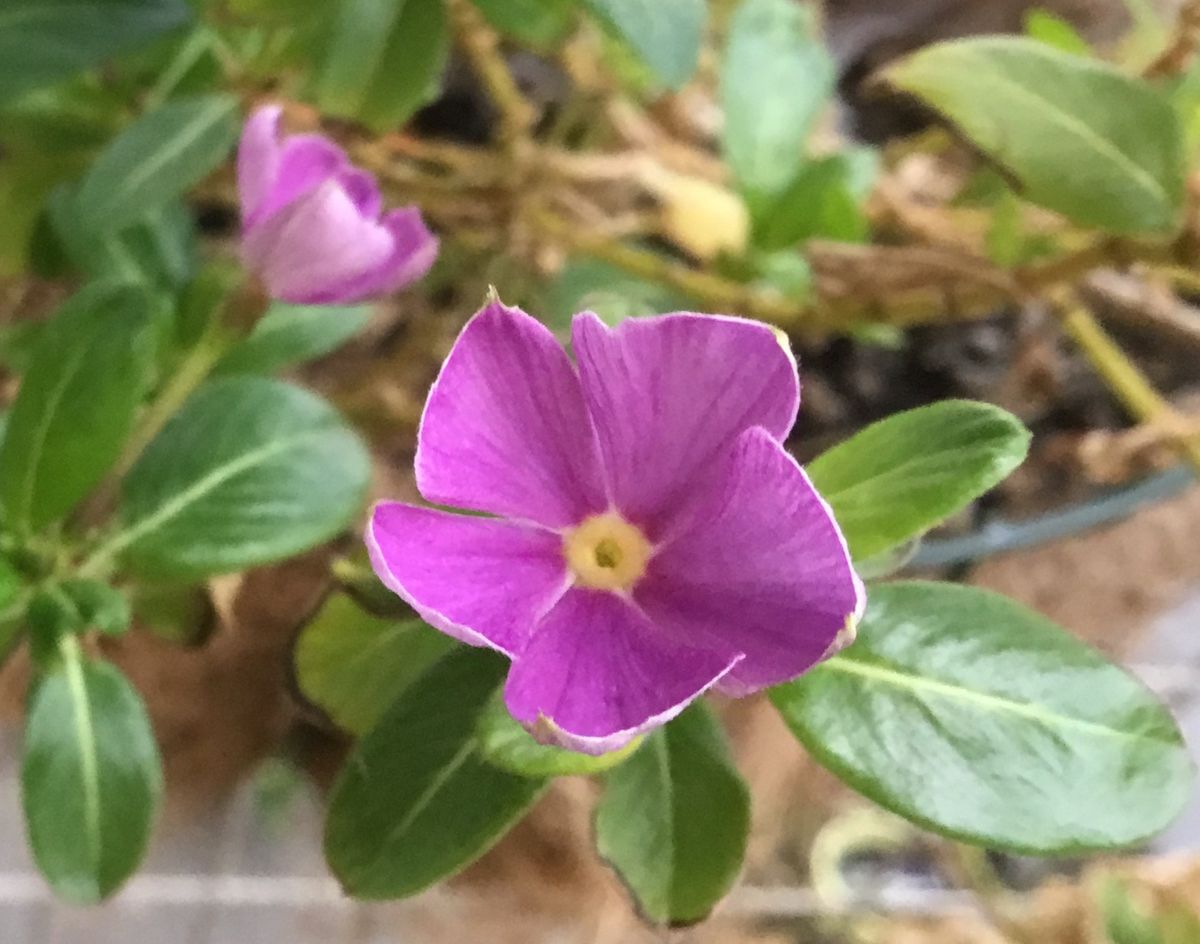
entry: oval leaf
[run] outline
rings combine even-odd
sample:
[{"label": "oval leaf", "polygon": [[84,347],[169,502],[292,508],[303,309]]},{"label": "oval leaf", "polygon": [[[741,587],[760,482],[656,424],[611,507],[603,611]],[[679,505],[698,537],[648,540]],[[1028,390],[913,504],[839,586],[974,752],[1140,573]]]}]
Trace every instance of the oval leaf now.
[{"label": "oval leaf", "polygon": [[49,84],[102,62],[112,56],[137,46],[186,23],[191,15],[186,0],[106,0],[102,3],[89,3],[76,0],[6,0],[0,7],[0,101],[12,98],[25,91]]},{"label": "oval leaf", "polygon": [[331,41],[317,87],[318,104],[327,112],[359,120],[379,132],[390,130],[404,122],[435,95],[448,56],[449,38],[443,0],[348,0],[339,7]]},{"label": "oval leaf", "polygon": [[555,747],[540,744],[510,715],[501,697],[497,696],[486,707],[480,719],[479,730],[480,747],[487,760],[498,767],[525,777],[546,778],[571,775],[590,775],[610,769],[624,762],[635,752],[643,739],[637,738],[621,749],[597,756],[581,754]]},{"label": "oval leaf", "polygon": [[757,204],[766,203],[789,187],[805,161],[805,142],[820,111],[826,106],[833,91],[835,72],[833,60],[815,34],[814,11],[791,0],[745,0],[734,16],[721,75],[721,95],[725,117],[723,137],[724,152],[740,188]]},{"label": "oval leaf", "polygon": [[361,508],[370,476],[369,457],[357,436],[324,400],[291,385],[263,378],[237,377],[214,381],[195,394],[146,450],[124,481],[120,530],[94,557],[103,560],[122,552],[128,564],[140,573],[158,576],[198,577],[244,569],[296,554],[332,537],[348,525]]},{"label": "oval leaf", "polygon": [[522,42],[540,49],[547,49],[567,35],[575,18],[575,0],[472,0],[495,29]]},{"label": "oval leaf", "polygon": [[972,142],[1006,168],[1022,184],[1024,197],[1082,224],[1121,233],[1169,229],[1175,222],[1183,199],[1184,166],[1179,122],[1167,97],[1142,80],[1127,76],[1102,62],[1065,53],[1034,40],[1003,36],[959,40],[933,45],[889,68],[884,75],[892,84],[926,101],[956,124]]},{"label": "oval leaf", "polygon": [[932,830],[972,842],[1034,854],[1063,854],[1124,846],[1144,840],[1164,827],[1191,797],[1192,766],[1178,730],[1167,711],[1136,680],[1050,622],[1002,596],[971,587],[907,581],[874,588],[856,645],[794,682],[772,690],[772,699],[795,734],[822,764],[875,802]]},{"label": "oval leaf", "polygon": [[749,792],[729,757],[721,730],[709,710],[702,702],[692,707],[664,728],[648,736],[638,752],[606,777],[606,791],[595,815],[597,850],[616,870],[630,890],[645,916],[657,924],[688,925],[704,919],[732,886],[741,870],[749,827]]},{"label": "oval leaf", "polygon": [[453,640],[416,619],[402,621],[383,619],[364,612],[349,596],[334,594],[300,636],[296,652],[296,668],[300,689],[342,728],[358,736],[367,732],[406,688],[455,645]]},{"label": "oval leaf", "polygon": [[1031,434],[1017,418],[997,407],[984,403],[951,400],[897,414],[874,424],[815,459],[806,469],[816,488],[829,503],[856,560],[871,558],[927,531],[999,483],[1023,461],[1027,453]]},{"label": "oval leaf", "polygon": [[162,780],[157,748],[141,699],[114,666],[84,660],[74,636],[63,638],[61,658],[34,689],[27,719],[22,774],[22,799],[30,843],[37,866],[59,895],[78,904],[94,903],[113,893],[135,869],[143,856],[161,796]]},{"label": "oval leaf", "polygon": [[483,854],[516,822],[540,794],[545,783],[512,775],[484,762],[474,733],[482,710],[503,677],[507,663],[493,652],[462,648],[444,658],[401,695],[358,746],[348,760],[332,792],[324,847],[330,866],[349,894],[370,900],[409,896],[455,873]]},{"label": "oval leaf", "polygon": [[681,88],[696,71],[707,15],[706,0],[582,0],[585,6],[629,45],[658,79],[671,89]]},{"label": "oval leaf", "polygon": [[37,531],[66,514],[94,486],[117,458],[142,396],[153,350],[151,300],[141,289],[98,284],[83,289],[63,306],[39,337],[10,418],[0,454],[0,497],[8,523],[18,531]]},{"label": "oval leaf", "polygon": [[88,232],[101,233],[121,230],[180,196],[223,162],[230,152],[237,134],[238,102],[231,95],[211,95],[176,99],[140,117],[106,147],[82,180],[76,196],[75,207],[79,226]]},{"label": "oval leaf", "polygon": [[267,374],[317,358],[338,348],[362,329],[370,319],[370,309],[365,306],[344,307],[295,305],[276,303],[270,308],[247,338],[225,356],[215,369],[215,374]]}]

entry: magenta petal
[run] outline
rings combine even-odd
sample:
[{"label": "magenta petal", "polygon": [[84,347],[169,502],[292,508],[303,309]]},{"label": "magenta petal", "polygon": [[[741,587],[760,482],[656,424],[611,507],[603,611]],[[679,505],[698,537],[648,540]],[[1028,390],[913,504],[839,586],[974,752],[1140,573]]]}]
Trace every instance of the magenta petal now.
[{"label": "magenta petal", "polygon": [[413,606],[428,623],[469,645],[490,647],[510,656],[523,649],[535,624],[556,602],[569,586],[559,536],[540,528],[510,522],[458,515],[396,503],[379,503],[373,511],[365,538],[375,571],[385,585]]},{"label": "magenta petal", "polygon": [[362,216],[372,219],[378,219],[382,209],[382,197],[374,176],[369,172],[353,167],[347,167],[337,172],[337,179],[344,191],[355,205]]},{"label": "magenta petal", "polygon": [[282,147],[279,138],[279,125],[283,110],[277,106],[264,106],[255,110],[246,122],[240,142],[237,158],[237,178],[240,202],[244,218],[249,219],[267,196],[277,177]]},{"label": "magenta petal", "polygon": [[391,254],[380,265],[346,285],[331,289],[330,294],[343,299],[355,299],[382,296],[399,290],[423,277],[436,260],[439,243],[426,226],[418,209],[411,207],[392,211],[385,215],[381,222],[391,235],[393,242]]},{"label": "magenta petal", "polygon": [[573,326],[573,342],[587,406],[597,432],[614,502],[626,517],[643,526],[652,538],[659,538],[671,514],[707,467],[726,452],[735,437],[750,427],[761,426],[781,440],[795,421],[800,392],[794,361],[767,325],[732,318],[686,314],[627,320],[613,330],[591,313],[576,316]]},{"label": "magenta petal", "polygon": [[506,683],[505,700],[512,715],[540,738],[583,753],[598,754],[617,749],[642,733],[667,722],[730,670],[739,657],[697,648],[665,634],[624,598],[614,593],[571,589],[538,626],[526,649],[517,656]]},{"label": "magenta petal", "polygon": [[382,264],[391,254],[393,241],[390,233],[376,221],[364,218],[336,180],[329,180],[316,190],[248,230],[243,241],[243,252],[250,265],[256,269],[273,297],[304,304],[355,300],[347,297],[331,297],[331,288],[349,283]]},{"label": "magenta petal", "polygon": [[827,505],[813,488],[803,470],[767,431],[755,428],[739,436],[725,461],[722,472],[695,504],[693,523],[658,551],[636,593],[636,600],[655,623],[746,655],[720,686],[724,691],[740,695],[794,678],[822,659],[861,615],[865,599],[862,584],[853,570],[846,545]]},{"label": "magenta petal", "polygon": [[279,153],[274,177],[266,194],[251,210],[244,212],[244,228],[247,232],[265,223],[331,181],[339,182],[342,175],[351,171],[345,153],[333,142],[319,135],[297,135],[286,138]]},{"label": "magenta petal", "polygon": [[597,452],[576,375],[568,357],[549,330],[523,312],[494,301],[477,314],[462,331],[430,393],[419,432],[416,465],[417,485],[429,502],[530,520],[549,527],[567,527],[606,507]]}]

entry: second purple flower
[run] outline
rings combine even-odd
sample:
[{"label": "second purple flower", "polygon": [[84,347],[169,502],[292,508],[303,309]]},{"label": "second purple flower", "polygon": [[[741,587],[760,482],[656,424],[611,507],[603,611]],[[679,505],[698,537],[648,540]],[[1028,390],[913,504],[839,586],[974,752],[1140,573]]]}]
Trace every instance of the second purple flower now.
[{"label": "second purple flower", "polygon": [[352,165],[343,150],[323,135],[280,135],[281,108],[269,105],[256,110],[247,121],[238,154],[238,184],[242,210],[243,256],[248,266],[260,276],[272,297],[299,304],[335,304],[362,301],[396,291],[424,276],[437,256],[438,244],[414,207],[382,213],[382,198],[372,175]]}]

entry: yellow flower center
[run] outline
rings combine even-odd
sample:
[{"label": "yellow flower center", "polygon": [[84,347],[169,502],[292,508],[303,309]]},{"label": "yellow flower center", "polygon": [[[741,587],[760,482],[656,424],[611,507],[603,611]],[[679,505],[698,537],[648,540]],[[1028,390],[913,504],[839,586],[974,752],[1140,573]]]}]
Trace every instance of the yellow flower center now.
[{"label": "yellow flower center", "polygon": [[563,544],[564,556],[579,585],[594,589],[609,590],[626,590],[633,586],[644,573],[653,549],[640,530],[615,513],[610,512],[586,518],[578,527],[564,533]]}]

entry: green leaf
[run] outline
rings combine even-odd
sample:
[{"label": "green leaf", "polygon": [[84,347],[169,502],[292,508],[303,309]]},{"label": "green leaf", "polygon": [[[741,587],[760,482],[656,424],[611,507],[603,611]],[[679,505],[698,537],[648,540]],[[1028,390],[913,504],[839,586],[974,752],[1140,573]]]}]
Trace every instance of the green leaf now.
[{"label": "green leaf", "polygon": [[[0,556],[0,612],[4,611],[16,598],[21,589],[22,583],[20,575],[6,558]],[[0,436],[2,438],[3,416],[0,416]]]},{"label": "green leaf", "polygon": [[230,95],[209,95],[176,99],[142,116],[107,146],[81,181],[76,200],[78,226],[90,233],[118,232],[176,199],[225,161],[238,133],[238,101]]},{"label": "green leaf", "polygon": [[679,89],[692,77],[697,68],[707,15],[706,0],[582,0],[583,4],[602,22],[621,38],[664,85],[671,89]]},{"label": "green leaf", "polygon": [[488,850],[528,809],[544,789],[542,782],[509,774],[484,762],[474,733],[482,710],[503,677],[507,663],[493,652],[463,648],[450,653],[400,696],[351,754],[332,792],[325,836],[325,853],[331,868],[349,894],[364,899],[399,898],[416,893],[457,872]]},{"label": "green leaf", "polygon": [[755,219],[754,242],[758,247],[769,250],[781,250],[814,238],[821,238],[845,242],[863,242],[868,238],[870,231],[864,205],[878,171],[878,155],[869,148],[857,148],[807,164],[778,198],[760,207]]},{"label": "green leaf", "polygon": [[1035,8],[1027,12],[1024,17],[1024,30],[1029,37],[1064,52],[1088,57],[1093,52],[1090,45],[1069,21],[1058,15],[1043,9]]},{"label": "green leaf", "polygon": [[379,133],[405,123],[419,108],[435,96],[448,55],[449,35],[442,0],[347,0],[339,8],[330,46],[317,84],[317,102],[325,112],[359,120]]},{"label": "green leaf", "polygon": [[33,691],[26,724],[22,777],[22,798],[30,845],[38,867],[59,896],[78,904],[96,903],[111,894],[125,881],[142,859],[161,796],[162,782],[157,748],[141,699],[117,669],[105,663],[90,662],[82,656],[75,636],[66,636],[62,643],[62,659],[44,676]]},{"label": "green leaf", "polygon": [[1052,623],[1004,597],[972,587],[906,581],[873,588],[856,645],[795,681],[774,689],[771,698],[792,730],[822,764],[878,804],[935,831],[968,841],[1033,854],[1063,854],[1125,846],[1142,841],[1164,828],[1190,798],[1194,774],[1187,750],[1170,715],[1139,682]]},{"label": "green leaf", "polygon": [[291,556],[327,540],[347,526],[361,508],[370,476],[369,456],[357,436],[326,402],[303,390],[278,381],[249,377],[215,380],[196,393],[150,445],[125,479],[120,513],[122,529],[95,554],[99,560],[123,553],[128,564],[143,575],[193,577],[236,571]]},{"label": "green leaf", "polygon": [[145,43],[163,33],[186,23],[190,17],[187,0],[106,0],[102,2],[80,2],[76,0],[5,0],[0,6],[0,101],[10,99],[27,90],[52,83],[72,74],[99,64],[117,54]]},{"label": "green leaf", "polygon": [[597,851],[613,866],[629,888],[645,917],[658,924],[685,925],[702,921],[731,888],[741,869],[749,828],[749,793],[729,756],[719,725],[707,707],[699,702],[664,728],[649,735],[634,756],[606,776],[606,790],[595,816]]},{"label": "green leaf", "polygon": [[488,703],[481,716],[478,735],[481,749],[485,758],[496,766],[525,777],[544,778],[572,775],[590,775],[610,769],[624,762],[638,749],[642,741],[639,737],[623,748],[598,756],[586,755],[538,743],[508,712],[499,694]]},{"label": "green leaf", "polygon": [[835,75],[834,62],[816,35],[813,10],[792,0],[745,0],[734,16],[721,75],[721,95],[725,117],[723,141],[725,155],[736,180],[754,208],[766,204],[789,187],[805,161],[805,143],[816,119],[832,94]]},{"label": "green leaf", "polygon": [[9,525],[22,532],[37,531],[66,514],[94,486],[117,458],[140,402],[152,352],[151,300],[141,289],[99,284],[85,288],[70,299],[41,333],[11,415],[7,434],[0,450],[0,495]]},{"label": "green leaf", "polygon": [[831,506],[855,559],[871,558],[927,531],[999,483],[1025,459],[1031,435],[1017,418],[997,407],[979,402],[950,400],[893,415],[874,424],[818,457],[807,468],[810,479]]},{"label": "green leaf", "polygon": [[575,0],[472,0],[494,28],[518,41],[539,49],[547,49],[564,38],[570,30],[575,18]]},{"label": "green leaf", "polygon": [[416,619],[402,621],[383,619],[366,613],[352,599],[337,593],[331,596],[300,637],[295,656],[298,681],[302,692],[328,714],[337,725],[358,736],[367,732],[401,693],[455,645],[453,640]]},{"label": "green leaf", "polygon": [[1005,36],[957,40],[928,47],[889,68],[885,75],[894,85],[921,98],[952,120],[976,145],[1009,171],[1023,185],[1023,195],[1030,201],[1059,212],[1078,223],[1120,233],[1165,230],[1175,224],[1182,203],[1184,170],[1180,127],[1168,97],[1144,81],[1124,75],[1105,63],[1064,53],[1033,40]]},{"label": "green leaf", "polygon": [[74,191],[61,187],[52,195],[47,208],[54,235],[68,261],[91,278],[176,289],[187,283],[194,274],[196,266],[196,238],[191,212],[180,202],[176,201],[152,211],[140,220],[117,232],[91,233],[81,225]]},{"label": "green leaf", "polygon": [[1105,934],[1110,944],[1164,944],[1163,935],[1156,920],[1137,906],[1125,885],[1115,877],[1107,876],[1100,887],[1098,896]]},{"label": "green leaf", "polygon": [[569,261],[547,293],[545,309],[549,312],[546,324],[562,336],[569,336],[573,315],[585,311],[593,311],[612,327],[627,319],[686,308],[686,300],[662,284],[638,278],[604,261],[584,258]]},{"label": "green leaf", "polygon": [[282,369],[314,359],[335,350],[360,331],[370,320],[371,312],[368,306],[337,307],[331,306],[309,306],[275,303],[255,326],[250,336],[226,355],[214,370],[216,375],[239,374],[271,374]]}]

